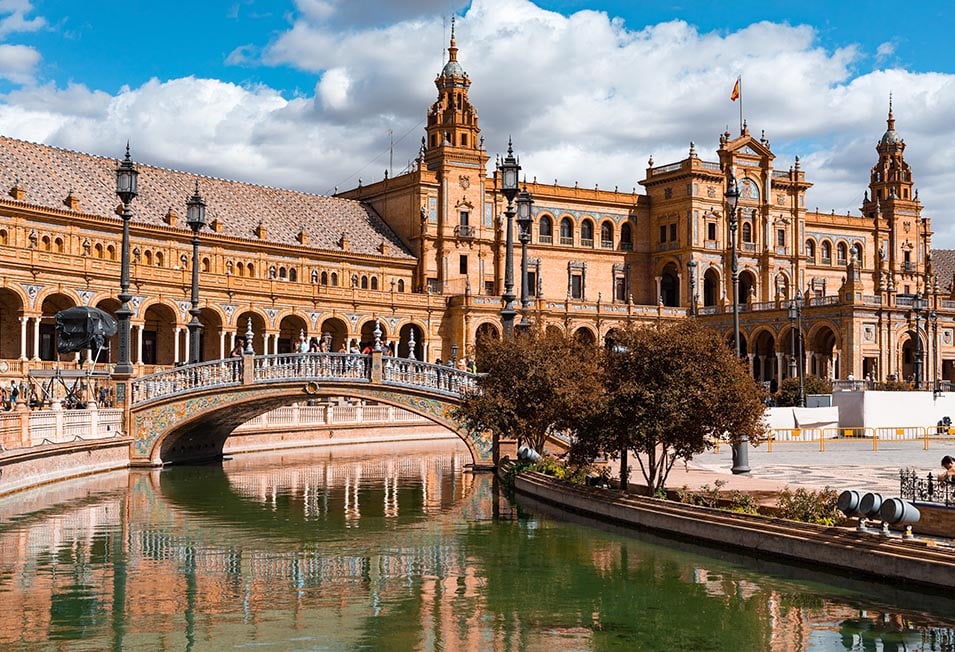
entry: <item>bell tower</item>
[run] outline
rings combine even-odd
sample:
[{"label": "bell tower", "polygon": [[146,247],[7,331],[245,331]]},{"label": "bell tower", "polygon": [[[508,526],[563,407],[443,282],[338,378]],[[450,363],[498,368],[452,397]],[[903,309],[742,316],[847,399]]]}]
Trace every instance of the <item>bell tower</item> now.
[{"label": "bell tower", "polygon": [[452,154],[456,160],[484,164],[487,160],[480,143],[477,111],[468,99],[468,90],[471,82],[467,74],[457,59],[458,50],[454,33],[454,23],[452,18],[452,28],[447,62],[435,80],[439,96],[428,112],[424,161],[428,169],[437,169],[442,159]]},{"label": "bell tower", "polygon": [[871,169],[869,189],[863,201],[862,214],[873,221],[874,238],[877,249],[875,286],[893,293],[912,294],[925,291],[928,254],[931,243],[930,219],[921,217],[921,204],[913,185],[911,169],[904,159],[905,142],[896,130],[891,96],[890,94],[887,128],[877,145],[878,161]]}]

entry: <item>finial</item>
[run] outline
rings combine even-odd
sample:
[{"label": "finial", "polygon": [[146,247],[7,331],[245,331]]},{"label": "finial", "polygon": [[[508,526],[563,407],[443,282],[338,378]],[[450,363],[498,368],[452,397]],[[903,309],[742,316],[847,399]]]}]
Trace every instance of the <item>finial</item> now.
[{"label": "finial", "polygon": [[648,160],[647,165],[652,168],[654,164],[654,159],[652,155],[653,154],[651,154]]},{"label": "finial", "polygon": [[795,169],[798,170],[800,169],[800,159],[798,155],[796,156],[795,157]]},{"label": "finial", "polygon": [[376,317],[375,324],[375,328],[373,332],[374,338],[374,351],[382,351],[381,337],[382,333],[380,325],[380,319]]},{"label": "finial", "polygon": [[452,15],[451,20],[451,34],[450,41],[452,46],[456,45],[455,44],[455,17],[456,16]]},{"label": "finial", "polygon": [[254,354],[254,351],[252,343],[253,337],[252,321],[251,316],[247,319],[246,336],[246,345],[244,353],[247,354]]},{"label": "finial", "polygon": [[689,155],[692,159],[692,157],[696,157],[697,153],[696,154],[695,143],[692,141],[690,141]]}]

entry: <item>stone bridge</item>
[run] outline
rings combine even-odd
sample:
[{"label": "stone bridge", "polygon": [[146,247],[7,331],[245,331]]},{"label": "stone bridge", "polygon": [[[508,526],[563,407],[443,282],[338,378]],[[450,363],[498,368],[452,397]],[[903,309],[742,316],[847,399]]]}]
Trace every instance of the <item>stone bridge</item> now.
[{"label": "stone bridge", "polygon": [[250,355],[183,366],[132,380],[127,383],[127,430],[132,438],[131,463],[137,466],[160,466],[169,463],[213,459],[221,456],[224,442],[236,427],[256,416],[282,406],[310,399],[344,396],[397,406],[414,412],[458,434],[468,447],[476,467],[493,467],[493,442],[489,434],[464,431],[450,417],[449,410],[459,404],[463,393],[474,388],[476,376],[464,370],[374,353],[368,354],[329,353],[300,353],[269,355]]}]

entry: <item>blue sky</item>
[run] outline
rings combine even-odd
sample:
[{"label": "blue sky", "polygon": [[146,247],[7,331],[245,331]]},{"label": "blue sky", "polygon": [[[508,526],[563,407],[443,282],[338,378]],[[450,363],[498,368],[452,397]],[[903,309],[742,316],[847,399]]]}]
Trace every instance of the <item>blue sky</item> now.
[{"label": "blue sky", "polygon": [[448,14],[457,13],[459,58],[473,81],[471,92],[492,159],[511,135],[529,175],[587,186],[637,188],[650,156],[659,164],[681,159],[693,140],[703,159],[714,160],[719,135],[727,126],[738,131],[737,107],[727,98],[736,74],[743,74],[745,118],[756,136],[764,129],[783,170],[799,156],[812,182],[809,207],[856,212],[875,157],[874,145],[884,130],[888,93],[894,92],[896,117],[926,212],[933,220],[936,247],[955,247],[955,184],[949,183],[955,156],[955,130],[949,108],[955,104],[955,61],[948,49],[953,11],[947,3],[831,2],[766,3],[648,2],[597,0],[323,0],[117,3],[31,0],[0,0],[0,134],[116,157],[129,137],[137,161],[320,193],[382,177],[392,133],[396,173],[415,155],[447,42]]}]

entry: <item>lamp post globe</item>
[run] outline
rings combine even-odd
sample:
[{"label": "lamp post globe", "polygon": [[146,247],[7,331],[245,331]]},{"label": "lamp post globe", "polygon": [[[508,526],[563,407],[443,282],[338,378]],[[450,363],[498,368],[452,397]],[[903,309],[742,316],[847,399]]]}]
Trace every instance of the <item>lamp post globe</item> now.
[{"label": "lamp post globe", "polygon": [[528,316],[529,295],[528,288],[528,270],[527,247],[530,240],[533,199],[525,185],[517,197],[517,221],[519,229],[519,239],[521,247],[521,321],[516,327],[525,333],[530,327]]},{"label": "lamp post globe", "polygon": [[121,378],[129,378],[134,372],[130,358],[130,336],[131,326],[130,321],[132,313],[128,303],[133,297],[129,294],[130,272],[130,227],[131,213],[128,205],[137,196],[138,172],[133,164],[130,155],[129,143],[127,141],[125,157],[116,170],[116,192],[123,205],[121,216],[123,224],[122,232],[120,292],[118,296],[120,306],[116,312],[118,324],[118,354],[117,363],[114,369],[114,375]]},{"label": "lamp post globe", "polygon": [[514,215],[513,202],[518,192],[518,175],[521,168],[518,161],[514,156],[511,139],[509,139],[507,156],[497,165],[501,175],[501,191],[508,203],[505,212],[506,228],[506,241],[504,291],[502,295],[503,307],[501,311],[502,329],[506,337],[513,333],[516,312],[515,307],[513,260],[513,221]]},{"label": "lamp post globe", "polygon": [[[733,171],[729,170],[726,189],[724,194],[730,234],[733,311],[733,325],[734,347],[737,358],[741,357],[741,350],[739,316],[739,282],[737,240],[737,230],[738,224],[737,211],[740,194],[739,186]],[[748,462],[748,437],[743,436],[733,443],[733,465],[731,470],[734,474],[749,473],[750,469]]]},{"label": "lamp post globe", "polygon": [[199,302],[198,261],[199,232],[205,224],[205,217],[206,205],[199,193],[199,185],[197,180],[194,194],[187,202],[187,223],[193,233],[192,244],[193,248],[192,269],[191,307],[189,312],[192,318],[188,326],[190,341],[189,362],[193,364],[198,363],[200,358],[200,335],[203,327],[199,319],[200,311],[198,306]]}]

